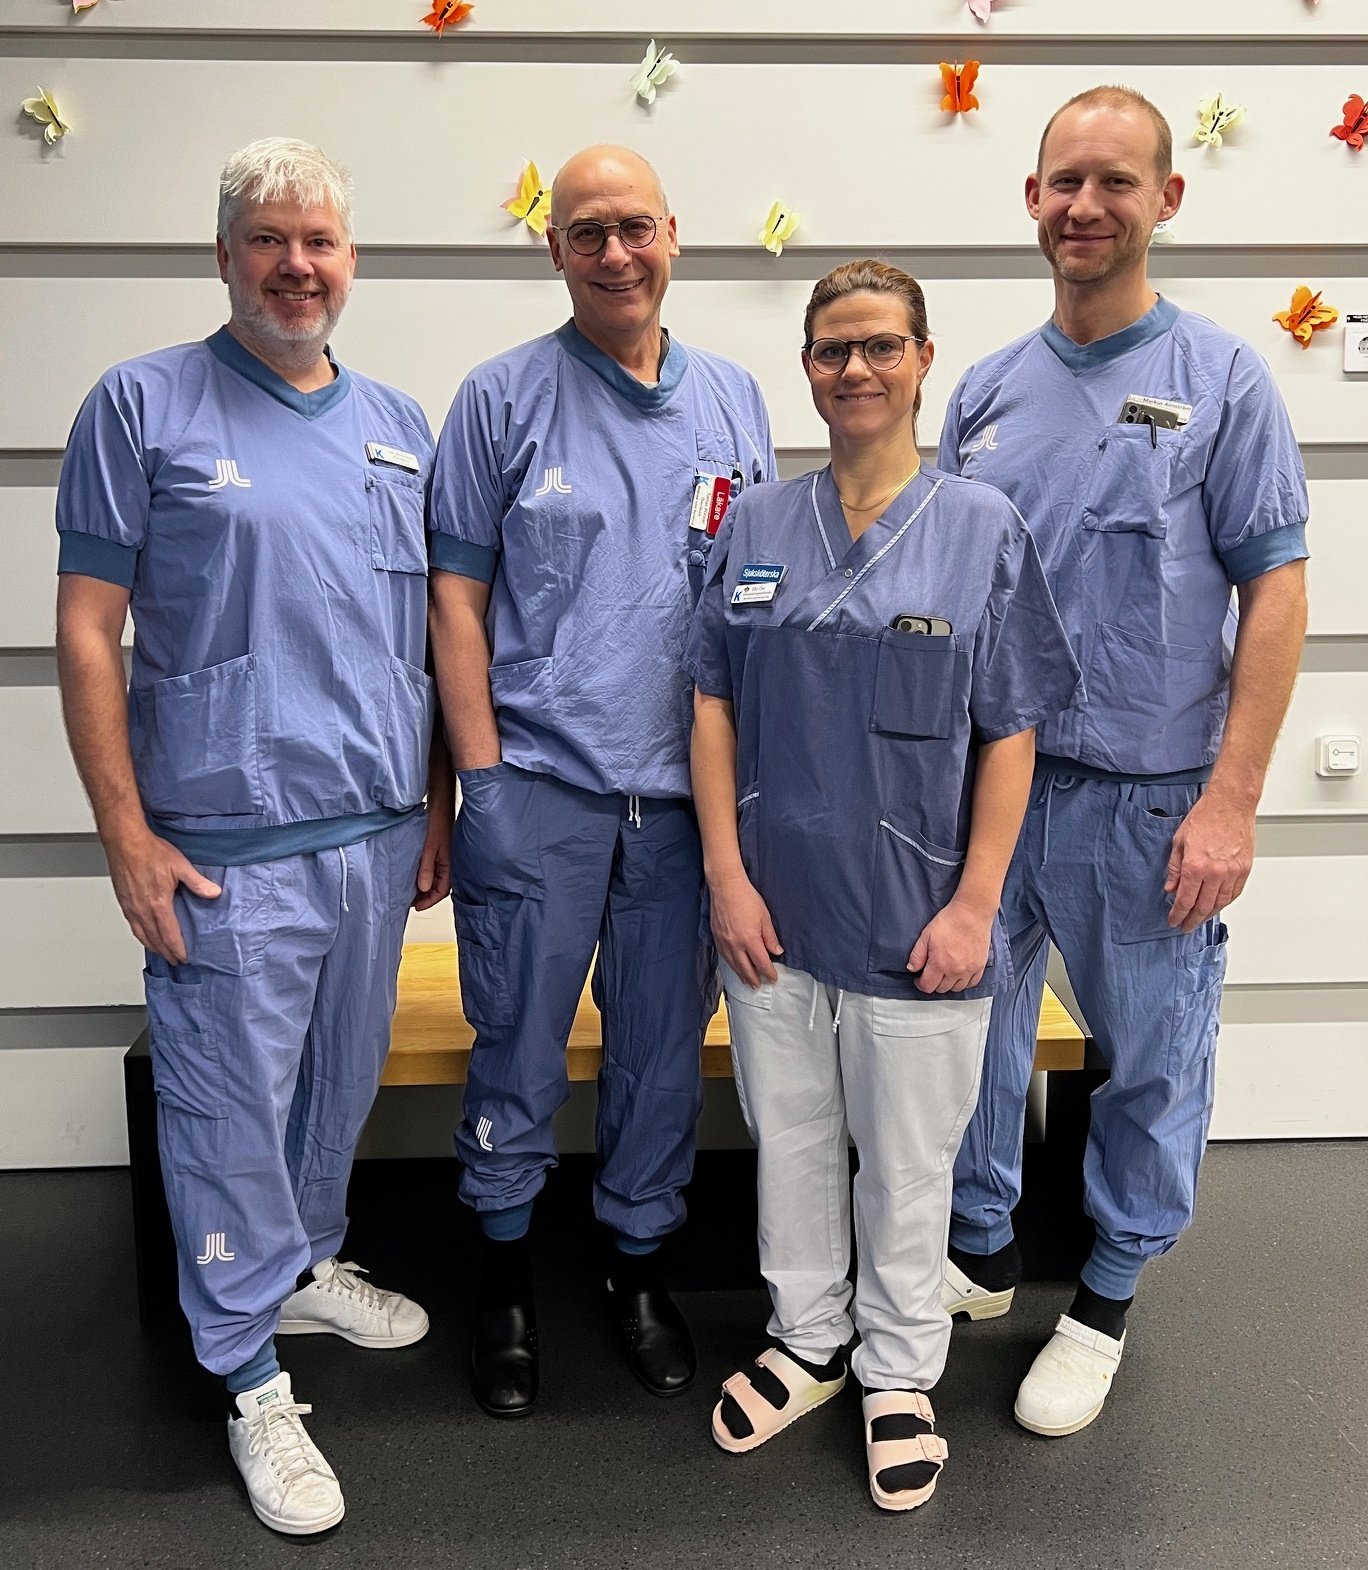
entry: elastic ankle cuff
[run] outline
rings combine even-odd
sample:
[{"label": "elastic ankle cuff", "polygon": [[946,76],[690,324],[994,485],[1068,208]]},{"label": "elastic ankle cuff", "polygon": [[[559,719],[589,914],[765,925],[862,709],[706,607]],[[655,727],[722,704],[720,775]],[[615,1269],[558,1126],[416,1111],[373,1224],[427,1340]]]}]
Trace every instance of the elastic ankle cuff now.
[{"label": "elastic ankle cuff", "polygon": [[1096,1239],[1090,1256],[1080,1273],[1083,1283],[1099,1296],[1117,1301],[1124,1301],[1134,1296],[1145,1261],[1137,1255],[1121,1249],[1100,1235]]}]

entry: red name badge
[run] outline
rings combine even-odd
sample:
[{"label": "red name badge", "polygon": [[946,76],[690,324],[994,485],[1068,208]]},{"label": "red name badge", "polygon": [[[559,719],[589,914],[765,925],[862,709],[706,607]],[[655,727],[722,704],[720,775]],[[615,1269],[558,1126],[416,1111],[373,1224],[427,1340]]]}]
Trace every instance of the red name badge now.
[{"label": "red name badge", "polygon": [[717,535],[731,498],[731,482],[728,477],[718,476],[712,480],[706,528],[709,537]]}]

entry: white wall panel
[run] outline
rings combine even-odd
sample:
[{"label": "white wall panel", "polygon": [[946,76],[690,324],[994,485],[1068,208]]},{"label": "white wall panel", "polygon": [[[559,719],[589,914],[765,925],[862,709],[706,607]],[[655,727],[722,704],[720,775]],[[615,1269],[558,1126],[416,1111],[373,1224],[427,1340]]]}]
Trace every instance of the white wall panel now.
[{"label": "white wall panel", "polygon": [[[517,4],[482,4],[468,22],[433,41],[434,48],[458,54],[463,38],[565,36],[643,38],[653,32],[664,41],[700,36],[778,39],[871,37],[890,38],[1104,38],[1187,41],[1203,38],[1368,38],[1368,24],[1354,0],[1314,8],[1297,0],[1202,0],[1198,9],[1188,0],[1149,0],[1142,10],[1090,0],[1000,0],[988,27],[972,21],[963,0],[850,0],[838,7],[822,0],[708,0],[517,0]],[[5,0],[0,32],[13,29],[129,34],[144,31],[385,36],[427,35],[412,4],[394,0],[330,0],[325,10],[280,7],[278,0],[236,0],[215,6],[203,0],[138,0],[136,5],[103,4],[76,19],[49,0]]]},{"label": "white wall panel", "polygon": [[[225,291],[209,279],[2,278],[0,290],[0,357],[8,363],[45,365],[44,397],[35,399],[23,377],[0,381],[0,443],[20,448],[61,448],[75,410],[95,379],[112,363],[164,344],[204,336],[224,319]],[[419,398],[435,427],[441,422],[460,378],[480,360],[556,325],[569,314],[565,286],[552,274],[547,281],[360,280],[335,340],[344,361]],[[675,282],[667,299],[666,322],[685,341],[737,357],[758,376],[768,401],[779,446],[824,446],[825,429],[814,413],[797,357],[809,281]],[[1300,439],[1310,444],[1362,442],[1368,432],[1368,378],[1345,383],[1334,342],[1302,351],[1268,317],[1287,300],[1296,281],[1230,278],[1173,279],[1164,290],[1181,305],[1211,316],[1254,343],[1274,368]],[[937,281],[928,286],[928,304],[939,360],[927,384],[922,435],[934,440],[949,392],[968,363],[1045,321],[1052,309],[1050,285],[1040,281]],[[52,343],[63,343],[66,353],[52,355]]]},{"label": "white wall panel", "polygon": [[[1327,815],[1368,814],[1368,767],[1362,767],[1357,775],[1335,779],[1320,778],[1315,772],[1317,735],[1359,734],[1368,746],[1368,672],[1354,672],[1304,672],[1299,676],[1283,731],[1271,765],[1259,811],[1262,818],[1290,815]],[[1360,566],[1360,582],[1368,580],[1368,568]]]},{"label": "white wall panel", "polygon": [[1368,980],[1368,857],[1361,856],[1267,856],[1257,859],[1244,893],[1223,917],[1231,933],[1227,983],[1257,985],[1363,982]]},{"label": "white wall panel", "polygon": [[142,977],[143,951],[130,934],[107,878],[60,877],[0,879],[0,1008],[97,1007],[143,1003]]},{"label": "white wall panel", "polygon": [[0,1051],[0,1169],[107,1166],[127,1164],[128,1149],[122,1090],[122,1059],[125,1047],[111,1048],[53,1048]]},{"label": "white wall panel", "polygon": [[[1368,480],[1314,480],[1309,485],[1311,508],[1308,541],[1312,555],[1308,567],[1310,610],[1309,633],[1314,636],[1368,635],[1368,510]],[[1367,428],[1360,433],[1360,439],[1368,439]]]},{"label": "white wall panel", "polygon": [[0,687],[0,734],[5,740],[0,750],[0,832],[7,834],[47,835],[94,832],[93,818],[70,755],[62,723],[58,690],[51,686]]},{"label": "white wall panel", "polygon": [[53,524],[55,491],[46,487],[0,487],[0,544],[6,564],[4,593],[0,593],[0,648],[51,647],[55,638],[54,611],[56,586],[57,538]]},{"label": "white wall panel", "polygon": [[[53,93],[74,129],[55,150],[35,135],[14,139],[0,169],[0,240],[42,243],[200,243],[212,236],[218,170],[229,151],[274,128],[315,141],[354,171],[359,235],[364,243],[470,245],[533,243],[499,204],[512,193],[524,159],[533,158],[547,177],[576,148],[598,141],[626,141],[660,168],[687,245],[751,247],[770,201],[781,199],[803,213],[797,244],[828,247],[1034,245],[1021,191],[1040,130],[1058,104],[1099,80],[1098,66],[989,65],[979,77],[980,111],[956,117],[939,110],[943,87],[935,64],[693,65],[646,113],[629,91],[630,66],[520,63],[116,60],[0,60],[0,102],[17,102],[39,83]],[[1347,91],[1341,66],[1133,67],[1123,76],[1169,115],[1189,190],[1175,230],[1182,244],[1360,243],[1368,197],[1368,164],[1330,136]],[[1197,103],[1218,89],[1251,112],[1218,154],[1192,144]],[[832,105],[860,105],[859,152],[832,169]],[[178,127],[174,160],[128,105],[155,104],[158,117]]]},{"label": "white wall panel", "polygon": [[1368,1022],[1303,1022],[1295,1023],[1223,1025],[1218,1039],[1216,1096],[1211,1135],[1215,1139],[1368,1137]]}]

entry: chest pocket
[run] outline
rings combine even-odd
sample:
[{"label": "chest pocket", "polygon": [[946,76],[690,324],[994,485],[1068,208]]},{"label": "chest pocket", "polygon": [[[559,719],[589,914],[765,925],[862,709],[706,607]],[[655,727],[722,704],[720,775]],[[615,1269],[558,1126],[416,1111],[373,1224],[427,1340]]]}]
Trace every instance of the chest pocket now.
[{"label": "chest pocket", "polygon": [[880,638],[877,656],[870,730],[888,735],[918,738],[944,738],[950,735],[956,658],[952,636],[898,633],[887,629]]},{"label": "chest pocket", "polygon": [[384,470],[374,467],[368,469],[365,476],[370,525],[372,566],[378,570],[425,575],[428,566],[423,514],[423,489],[419,477],[402,471]]},{"label": "chest pocket", "polygon": [[1162,428],[1153,429],[1148,425],[1113,425],[1102,435],[1082,511],[1083,528],[1096,532],[1137,533],[1163,539],[1168,531],[1166,505],[1171,491],[1175,466],[1183,440],[1181,431]]}]

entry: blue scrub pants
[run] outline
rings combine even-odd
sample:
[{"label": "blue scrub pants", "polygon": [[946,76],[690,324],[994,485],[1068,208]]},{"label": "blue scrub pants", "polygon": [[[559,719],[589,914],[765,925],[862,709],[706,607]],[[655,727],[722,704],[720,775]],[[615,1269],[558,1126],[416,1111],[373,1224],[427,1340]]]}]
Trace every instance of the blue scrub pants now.
[{"label": "blue scrub pants", "polygon": [[1012,1240],[1011,1212],[1020,1195],[1024,1111],[1045,977],[1047,936],[1055,943],[1110,1076],[1092,1097],[1090,1131],[1084,1163],[1085,1209],[1096,1225],[1096,1244],[1081,1277],[1092,1290],[1115,1300],[1131,1297],[1145,1261],[1169,1251],[1193,1217],[1198,1170],[1210,1121],[1226,930],[1213,918],[1188,935],[1168,926],[1169,902],[1163,889],[1172,836],[1202,790],[1199,785],[1147,785],[1085,779],[1039,771],[1004,891],[1003,904],[1016,980],[1016,991],[997,1000],[991,1016],[979,1102],[957,1158],[950,1241],[965,1253],[990,1254]]},{"label": "blue scrub pants", "polygon": [[197,869],[223,887],[217,900],[177,894],[176,908],[190,962],[176,967],[149,953],[145,974],[163,1175],[177,1247],[181,1299],[199,1361],[212,1372],[226,1374],[246,1363],[275,1332],[281,1307],[303,1270],[339,1251],[346,1229],[346,1190],[356,1144],[374,1098],[388,1048],[403,935],[427,824],[422,815],[359,843],[254,865]]},{"label": "blue scrub pants", "polygon": [[701,1103],[700,1056],[703,1035],[718,998],[714,954],[701,935],[702,857],[692,804],[594,793],[507,764],[461,773],[462,800],[453,847],[453,887],[463,1010],[476,1031],[456,1149],[463,1164],[460,1197],[482,1215],[530,1203],[557,1160],[552,1117],[569,1096],[565,1046],[597,943],[592,995],[603,1016],[603,1063],[598,1082],[594,1206],[597,1217],[623,1239],[652,1240],[676,1229],[685,1217],[680,1191],[692,1173],[696,1121]]}]

